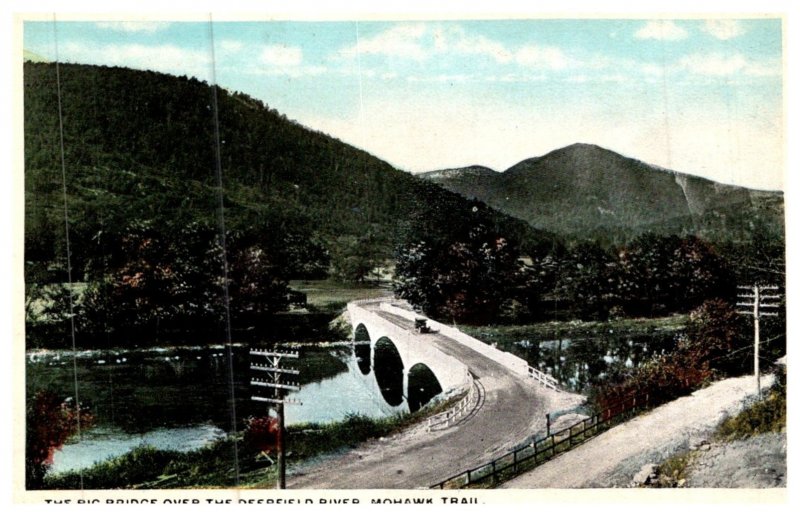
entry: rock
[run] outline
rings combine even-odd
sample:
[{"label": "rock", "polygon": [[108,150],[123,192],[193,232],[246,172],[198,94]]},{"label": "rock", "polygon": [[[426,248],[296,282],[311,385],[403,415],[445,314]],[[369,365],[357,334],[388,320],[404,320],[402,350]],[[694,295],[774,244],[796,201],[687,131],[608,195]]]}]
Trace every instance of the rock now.
[{"label": "rock", "polygon": [[655,464],[645,464],[636,475],[634,475],[632,482],[636,485],[642,485],[650,483],[650,482],[658,477],[656,471],[658,466]]}]

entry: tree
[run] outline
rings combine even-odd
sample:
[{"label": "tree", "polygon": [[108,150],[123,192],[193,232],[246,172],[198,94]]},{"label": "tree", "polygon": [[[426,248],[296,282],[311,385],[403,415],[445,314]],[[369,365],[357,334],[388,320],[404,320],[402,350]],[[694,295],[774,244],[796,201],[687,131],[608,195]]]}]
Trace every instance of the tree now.
[{"label": "tree", "polygon": [[708,363],[711,368],[720,370],[729,375],[739,375],[748,369],[752,360],[752,349],[748,348],[751,344],[752,328],[745,317],[736,313],[734,308],[728,303],[720,299],[713,299],[705,302],[690,313],[690,318],[686,331],[686,337],[680,344],[681,349],[693,352],[698,359]]},{"label": "tree", "polygon": [[577,245],[571,249],[562,264],[556,290],[559,298],[568,301],[582,319],[604,319],[608,317],[609,307],[616,302],[615,283],[616,266],[613,256],[597,244],[586,242]]},{"label": "tree", "polygon": [[443,236],[432,238],[420,238],[399,249],[395,271],[395,295],[406,299],[431,317],[469,323],[486,323],[496,319],[502,307],[514,294],[521,282],[521,267],[518,260],[519,255],[514,244],[490,228],[489,223],[475,217],[471,227]]},{"label": "tree", "polygon": [[732,278],[724,262],[707,243],[696,237],[660,236],[646,233],[618,251],[617,290],[627,312],[634,315],[639,314],[655,315],[671,311],[688,311],[709,298],[729,295],[733,286]]},{"label": "tree", "polygon": [[368,234],[357,238],[348,236],[340,238],[335,244],[332,262],[333,274],[337,279],[347,282],[365,283],[366,279],[381,263],[380,249],[372,234]]}]

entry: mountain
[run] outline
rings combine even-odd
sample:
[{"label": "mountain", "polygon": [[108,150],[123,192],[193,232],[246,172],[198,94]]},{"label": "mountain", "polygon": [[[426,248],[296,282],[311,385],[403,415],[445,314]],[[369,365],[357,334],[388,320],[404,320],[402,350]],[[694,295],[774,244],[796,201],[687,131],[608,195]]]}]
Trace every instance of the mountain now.
[{"label": "mountain", "polygon": [[[344,245],[367,242],[372,253],[388,259],[407,224],[422,209],[440,213],[442,218],[471,211],[476,203],[397,169],[379,159],[323,133],[310,130],[246,94],[213,88],[197,79],[124,68],[66,64],[24,63],[25,229],[26,264],[46,266],[65,257],[61,154],[63,150],[73,262],[77,270],[99,263],[98,257],[109,254],[113,234],[123,246],[128,228],[135,227],[181,233],[197,222],[216,228],[219,208],[218,168],[222,175],[225,224],[233,232],[257,226],[263,242],[265,236],[287,237],[277,248],[314,246],[336,257]],[[538,240],[540,236],[520,221],[487,209],[497,225],[519,240]],[[59,122],[59,104],[64,118]]]},{"label": "mountain", "polygon": [[23,48],[23,60],[26,61],[37,62],[41,62],[45,63],[50,61],[38,54]]},{"label": "mountain", "polygon": [[582,238],[597,238],[607,241],[624,240],[643,232],[696,233],[714,238],[737,239],[750,227],[752,218],[767,218],[773,226],[783,226],[783,193],[755,190],[713,182],[702,178],[657,167],[591,144],[574,144],[539,157],[524,160],[503,172],[497,172],[485,167],[477,166],[428,172],[419,175],[461,195],[486,202],[489,206],[526,221],[534,227]]}]

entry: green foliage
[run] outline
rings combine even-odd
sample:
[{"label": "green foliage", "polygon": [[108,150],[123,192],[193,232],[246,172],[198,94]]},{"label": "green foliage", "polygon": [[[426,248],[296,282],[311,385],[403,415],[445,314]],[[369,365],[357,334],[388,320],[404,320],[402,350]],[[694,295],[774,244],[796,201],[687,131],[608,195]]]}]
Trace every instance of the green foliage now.
[{"label": "green foliage", "polygon": [[[233,468],[233,438],[227,438],[195,451],[184,453],[157,449],[147,446],[141,446],[125,454],[94,465],[82,472],[83,484],[86,489],[142,488],[176,488],[230,486],[236,484]],[[372,419],[359,415],[348,415],[344,421],[328,424],[304,424],[290,427],[286,439],[289,464],[324,453],[353,447],[369,439],[393,434],[408,426],[443,410],[461,396],[457,396],[450,401],[428,406],[413,414],[403,414],[381,419]],[[245,430],[245,442],[238,441],[238,449],[241,485],[263,484],[265,480],[273,480],[274,476],[263,469],[263,463],[256,462],[256,456],[264,446],[256,441],[255,430],[271,429],[272,421],[257,421],[257,426],[249,433]],[[81,472],[72,471],[46,477],[43,484],[45,489],[80,489]]]},{"label": "green foliage", "polygon": [[368,234],[357,238],[351,237],[340,237],[335,243],[333,248],[335,252],[332,264],[333,275],[338,281],[347,282],[364,283],[372,272],[380,265],[384,255],[374,235]]},{"label": "green foliage", "polygon": [[[235,328],[251,329],[258,318],[285,308],[288,279],[327,277],[331,263],[340,279],[363,281],[376,265],[390,257],[402,230],[410,225],[420,207],[443,223],[473,207],[461,197],[415,177],[329,136],[304,128],[247,95],[218,90],[219,143],[214,132],[213,88],[198,80],[120,68],[62,64],[60,69],[68,222],[64,222],[57,85],[54,64],[26,63],[24,68],[25,140],[25,278],[29,289],[67,282],[65,224],[69,224],[72,280],[90,284],[78,334],[82,342],[128,336],[122,329],[137,330],[143,342],[190,333],[199,322],[206,337],[220,326],[222,274],[220,199],[224,206],[232,320]],[[29,320],[28,344],[52,346],[51,339],[64,333],[64,322]],[[541,238],[525,224],[484,209],[511,234],[533,245]],[[218,186],[217,151],[224,186]]]},{"label": "green foliage", "polygon": [[560,314],[554,318],[574,317],[586,320],[605,319],[622,315],[654,317],[676,312],[686,312],[708,299],[717,297],[730,298],[734,292],[735,283],[725,261],[708,243],[694,236],[659,236],[646,233],[626,245],[608,250],[593,242],[579,242],[564,250],[533,258],[526,270],[525,298],[532,310],[532,315],[544,316],[549,309],[556,308]]},{"label": "green foliage", "polygon": [[180,476],[171,482],[174,487],[188,487],[194,485],[232,485],[235,481],[233,474],[232,441],[224,440],[203,449],[187,453],[156,449],[150,446],[140,446],[123,455],[99,463],[81,472],[71,471],[47,477],[44,482],[45,489],[81,489],[81,478],[84,489],[110,489],[142,487],[150,482],[159,480],[166,476]]},{"label": "green foliage", "polygon": [[696,237],[691,236],[682,238],[674,235],[663,237],[650,234],[644,234],[620,250],[618,264],[619,294],[622,304],[628,313],[637,314],[641,313],[660,314],[666,310],[675,311],[686,311],[715,296],[730,296],[733,292],[732,278],[723,261],[707,243]]},{"label": "green foliage", "polygon": [[653,483],[648,483],[647,487],[670,488],[681,487],[685,483],[685,479],[688,478],[692,463],[697,456],[698,451],[689,451],[672,456],[659,465],[658,470],[659,478]]},{"label": "green foliage", "polygon": [[610,307],[617,301],[615,290],[615,279],[617,268],[614,257],[596,243],[583,242],[573,247],[562,262],[562,267],[555,282],[555,293],[559,299],[571,302],[576,313],[583,319],[607,319]]},{"label": "green foliage", "polygon": [[752,325],[744,316],[737,314],[732,306],[724,301],[717,299],[704,302],[700,307],[691,312],[686,331],[686,336],[681,346],[685,350],[693,350],[701,361],[708,363],[711,368],[729,375],[737,375],[742,373],[752,365],[752,351],[750,337],[752,333]]},{"label": "green foliage", "polygon": [[522,279],[517,247],[515,243],[498,232],[490,218],[482,214],[482,209],[475,205],[471,216],[465,216],[463,220],[454,220],[450,226],[432,227],[429,220],[423,216],[417,221],[421,223],[411,233],[411,240],[398,251],[395,272],[395,294],[420,308],[425,314],[435,318],[466,323],[486,323],[496,318],[502,307],[512,299]]}]

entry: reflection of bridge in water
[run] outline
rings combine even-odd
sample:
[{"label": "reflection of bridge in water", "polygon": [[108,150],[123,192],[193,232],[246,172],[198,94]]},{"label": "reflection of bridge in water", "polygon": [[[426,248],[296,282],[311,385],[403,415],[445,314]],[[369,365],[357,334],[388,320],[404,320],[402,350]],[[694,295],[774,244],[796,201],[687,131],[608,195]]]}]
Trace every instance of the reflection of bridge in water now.
[{"label": "reflection of bridge in water", "polygon": [[417,410],[437,394],[451,395],[471,388],[474,378],[480,388],[480,398],[464,402],[473,408],[464,411],[463,418],[444,428],[430,431],[423,427],[359,448],[305,474],[296,474],[291,477],[290,488],[409,488],[426,487],[463,470],[488,461],[546,428],[545,413],[572,407],[580,401],[581,397],[556,390],[552,378],[530,367],[521,359],[485,344],[451,327],[429,320],[431,333],[421,333],[415,330],[415,319],[420,317],[403,306],[402,302],[385,299],[355,302],[348,304],[349,317],[354,329],[355,354],[362,374],[374,376],[384,398],[393,407],[407,399],[410,411]]},{"label": "reflection of bridge in water", "polygon": [[365,375],[372,373],[383,397],[389,405],[396,406],[407,400],[411,412],[415,411],[441,393],[448,395],[467,388],[471,383],[467,365],[431,346],[430,338],[426,335],[409,328],[407,324],[397,321],[398,316],[392,312],[394,308],[386,305],[362,304],[353,303],[348,308],[354,329],[354,350],[361,373]]}]

